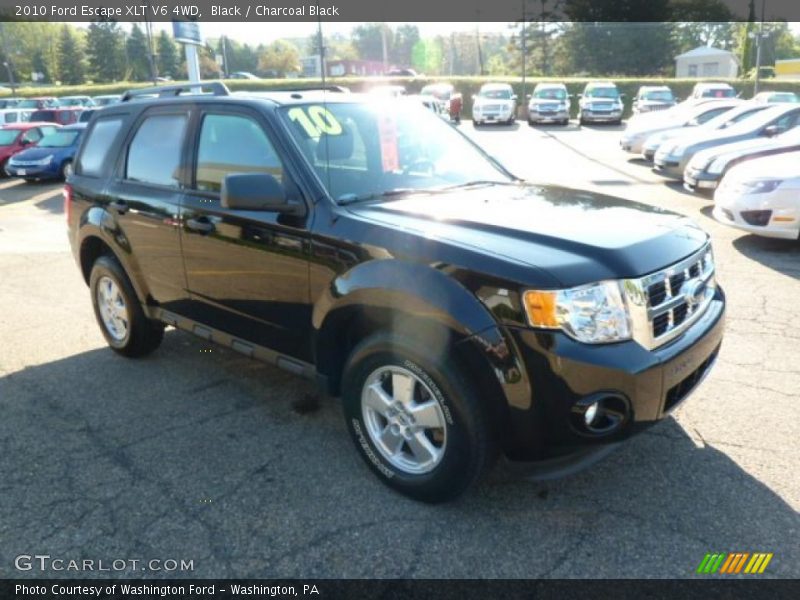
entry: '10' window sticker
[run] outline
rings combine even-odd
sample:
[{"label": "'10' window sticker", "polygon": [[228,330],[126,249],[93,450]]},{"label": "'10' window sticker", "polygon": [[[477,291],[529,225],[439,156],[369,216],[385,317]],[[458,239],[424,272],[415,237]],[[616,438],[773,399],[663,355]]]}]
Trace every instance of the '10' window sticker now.
[{"label": "'10' window sticker", "polygon": [[[317,140],[324,134],[331,136],[341,135],[344,131],[342,125],[326,107],[318,105],[312,105],[305,107],[294,107],[287,112],[290,120],[298,124],[311,139]],[[387,173],[397,171],[400,167],[399,160],[396,121],[390,116],[383,116],[379,119],[378,128],[382,162],[382,170]]]}]

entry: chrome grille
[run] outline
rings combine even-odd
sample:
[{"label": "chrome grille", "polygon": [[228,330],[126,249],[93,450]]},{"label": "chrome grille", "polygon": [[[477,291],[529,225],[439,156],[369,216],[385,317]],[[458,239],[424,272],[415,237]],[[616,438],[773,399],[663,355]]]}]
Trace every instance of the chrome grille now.
[{"label": "chrome grille", "polygon": [[714,295],[715,286],[713,254],[710,244],[706,244],[703,248],[689,257],[667,268],[639,279],[627,280],[624,286],[629,307],[631,311],[634,338],[646,347],[651,349],[664,344],[681,334],[706,310]]}]

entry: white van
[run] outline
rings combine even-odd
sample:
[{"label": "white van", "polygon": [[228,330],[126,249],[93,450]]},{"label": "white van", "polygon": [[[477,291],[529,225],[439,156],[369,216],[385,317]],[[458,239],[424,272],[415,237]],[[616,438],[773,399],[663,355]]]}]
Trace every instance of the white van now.
[{"label": "white van", "polygon": [[29,122],[33,111],[28,109],[16,109],[13,108],[9,109],[0,109],[0,126],[24,122]]}]

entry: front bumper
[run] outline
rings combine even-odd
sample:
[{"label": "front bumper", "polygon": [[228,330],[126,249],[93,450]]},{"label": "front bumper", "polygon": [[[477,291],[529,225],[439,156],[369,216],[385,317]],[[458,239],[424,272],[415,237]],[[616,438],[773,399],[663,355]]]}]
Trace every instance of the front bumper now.
[{"label": "front bumper", "polygon": [[[794,240],[800,239],[800,204],[790,189],[782,192],[766,194],[748,194],[744,195],[728,193],[724,188],[716,192],[713,216],[719,222],[761,236],[781,239]],[[742,211],[770,211],[769,220],[763,225],[748,223],[742,215]]]},{"label": "front bumper", "polygon": [[39,165],[27,166],[29,165],[16,165],[9,162],[5,168],[7,174],[12,177],[21,177],[35,179],[46,179],[58,177],[58,171],[52,163],[43,166]]},{"label": "front bumper", "polygon": [[538,123],[559,122],[565,121],[569,119],[569,113],[566,111],[548,111],[542,112],[535,110],[528,110],[528,117],[529,121]]},{"label": "front bumper", "polygon": [[720,177],[718,174],[712,174],[702,170],[689,167],[687,167],[684,171],[683,179],[685,184],[692,189],[704,189],[713,190],[717,188]]},{"label": "front bumper", "polygon": [[582,110],[580,117],[584,122],[616,122],[621,120],[622,116],[622,111],[600,111]]},{"label": "front bumper", "polygon": [[675,160],[668,157],[665,158],[660,156],[656,153],[653,160],[654,166],[654,170],[664,177],[673,179],[682,180],[684,168],[680,160]]},{"label": "front bumper", "polygon": [[[651,351],[632,341],[603,345],[590,345],[577,342],[560,332],[538,331],[525,328],[508,328],[509,333],[517,349],[532,390],[528,407],[512,406],[510,444],[506,451],[510,458],[526,460],[558,455],[575,448],[593,444],[618,442],[665,418],[694,391],[711,368],[721,345],[724,327],[725,299],[723,290],[718,287],[708,308],[696,322],[672,342]],[[616,430],[602,435],[583,430],[575,422],[573,409],[580,401],[598,395],[615,395],[626,400],[628,408],[627,418]]]}]

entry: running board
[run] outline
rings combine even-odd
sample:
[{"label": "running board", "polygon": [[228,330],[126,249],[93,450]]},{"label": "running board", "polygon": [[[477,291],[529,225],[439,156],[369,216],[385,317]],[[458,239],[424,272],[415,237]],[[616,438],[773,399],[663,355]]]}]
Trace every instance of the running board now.
[{"label": "running board", "polygon": [[187,318],[157,307],[145,307],[149,317],[181,330],[192,334],[204,340],[225,346],[248,357],[265,362],[292,373],[313,381],[321,382],[313,365],[281,354],[270,349],[238,338],[227,333],[212,328]]}]

